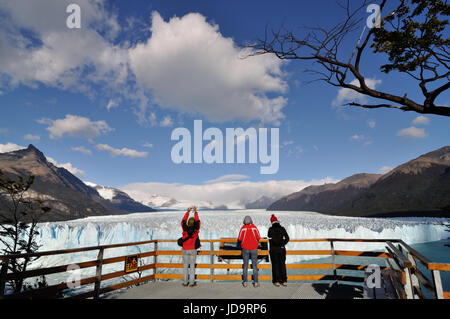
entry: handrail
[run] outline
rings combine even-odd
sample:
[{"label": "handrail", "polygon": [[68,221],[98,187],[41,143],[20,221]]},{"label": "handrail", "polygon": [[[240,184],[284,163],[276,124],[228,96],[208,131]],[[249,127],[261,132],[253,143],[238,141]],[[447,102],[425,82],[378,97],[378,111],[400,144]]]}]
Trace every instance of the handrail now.
[{"label": "handrail", "polygon": [[[80,268],[98,267],[95,276],[81,279],[77,287],[95,283],[94,291],[77,295],[79,297],[96,297],[100,294],[141,282],[150,280],[165,279],[177,279],[182,278],[181,274],[158,273],[156,269],[167,268],[181,268],[183,264],[175,263],[165,263],[157,261],[157,256],[168,255],[181,255],[181,250],[158,250],[158,243],[173,243],[177,240],[168,239],[156,240],[95,246],[80,248],[39,252],[27,254],[4,255],[0,257],[3,261],[0,276],[0,299],[3,295],[6,281],[51,274],[65,272],[70,265],[56,266],[30,270],[17,274],[7,273],[7,264],[10,259],[45,256],[98,250],[99,253],[96,260],[75,263]],[[419,281],[423,279],[420,273],[416,271],[410,257],[406,257],[401,251],[400,245],[404,247],[408,253],[433,271],[433,283],[425,282],[428,289],[432,288],[437,291],[432,295],[441,299],[449,293],[443,293],[440,279],[439,270],[450,270],[450,264],[433,263],[399,239],[365,239],[343,238],[314,238],[312,239],[290,239],[291,243],[310,242],[329,242],[332,250],[287,250],[287,255],[327,255],[332,256],[332,262],[328,264],[287,264],[287,269],[328,269],[333,270],[333,275],[289,275],[288,280],[339,280],[355,282],[362,282],[364,278],[345,275],[337,275],[335,270],[347,270],[364,271],[368,265],[342,264],[336,264],[334,256],[374,257],[383,258],[393,258],[403,270],[392,270],[398,273],[396,286],[406,286],[416,274]],[[104,288],[99,287],[102,281],[123,276],[127,274],[124,270],[106,274],[102,274],[102,266],[113,263],[124,262],[126,256],[103,258],[103,251],[107,249],[131,246],[137,246],[154,243],[153,250],[139,253],[139,258],[153,256],[153,263],[141,266],[137,270],[141,273],[145,270],[153,270],[153,274],[129,281]],[[204,239],[201,243],[210,243],[210,250],[200,250],[198,254],[202,256],[211,256],[210,263],[200,264],[195,267],[202,269],[210,269],[209,275],[198,274],[196,279],[212,280],[240,280],[240,275],[222,275],[213,273],[215,269],[240,269],[243,265],[233,264],[215,264],[213,256],[231,256],[241,255],[241,251],[219,250],[214,249],[214,243],[223,242],[236,242],[237,238],[224,238],[222,239]],[[371,242],[386,243],[387,252],[334,250],[333,242]],[[52,292],[59,291],[69,288],[66,282],[33,291],[29,291],[4,297],[17,297],[30,296],[39,292]],[[271,269],[271,264],[259,264],[257,269]],[[261,275],[260,280],[272,280],[270,275]],[[260,250],[259,255],[268,256],[268,251]],[[393,243],[399,244],[399,248],[395,247]],[[390,268],[382,268],[388,272]],[[267,242],[267,238],[260,241]]]},{"label": "handrail", "polygon": [[[154,243],[157,242],[161,243],[166,242],[177,242],[177,240],[167,239],[159,239],[157,240],[152,240],[136,242],[115,244],[103,245],[68,249],[47,251],[39,252],[18,254],[0,255],[0,260],[4,260],[14,258],[27,258],[61,254],[82,252],[94,250],[117,248],[129,246],[135,246]],[[312,239],[291,239],[290,243],[311,242],[384,242],[388,241],[393,242],[403,242],[398,239],[363,239],[341,238],[314,238]],[[201,242],[209,243],[228,242],[232,243],[237,242],[237,238],[223,239],[225,240],[217,239],[202,239]],[[263,238],[259,242],[268,242],[268,239]]]},{"label": "handrail", "polygon": [[72,253],[83,252],[94,250],[104,249],[117,248],[129,246],[135,246],[154,243],[159,240],[148,240],[150,241],[133,242],[129,243],[125,243],[105,245],[94,246],[77,248],[58,250],[29,253],[17,254],[4,255],[0,255],[0,260],[3,260],[15,258],[25,258],[45,256],[52,255]]}]

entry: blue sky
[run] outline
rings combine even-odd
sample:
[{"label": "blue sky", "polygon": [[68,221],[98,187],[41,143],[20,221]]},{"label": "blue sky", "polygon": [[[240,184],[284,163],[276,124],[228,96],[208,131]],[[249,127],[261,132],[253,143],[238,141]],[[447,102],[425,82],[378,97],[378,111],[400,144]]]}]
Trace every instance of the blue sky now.
[{"label": "blue sky", "polygon": [[[313,182],[338,180],[359,172],[379,173],[432,150],[450,144],[449,119],[442,117],[382,109],[368,110],[339,106],[352,101],[347,93],[321,82],[304,83],[314,78],[302,71],[309,66],[295,61],[282,62],[271,56],[252,57],[236,62],[235,54],[242,50],[239,46],[263,37],[266,25],[276,28],[282,25],[301,34],[301,25],[329,27],[340,20],[339,8],[331,1],[141,1],[100,1],[96,4],[88,0],[76,1],[6,1],[0,0],[0,28],[0,144],[3,151],[32,143],[58,164],[69,168],[83,180],[115,187],[136,183],[173,183],[200,185],[215,179],[255,182],[280,181],[302,181],[304,186]],[[224,131],[228,127],[280,127],[279,171],[272,175],[260,175],[260,164],[174,164],[169,154],[175,142],[170,140],[171,132],[177,127],[185,127],[191,130],[195,119],[202,119],[204,128],[216,127]],[[387,75],[379,72],[379,65],[387,61],[384,56],[375,56],[368,51],[363,62],[362,71],[380,89],[421,100],[415,83],[403,75],[394,73]],[[82,29],[67,29],[65,22],[68,15],[64,10],[69,3],[78,3],[81,9]],[[358,30],[343,49],[349,57],[359,35]],[[447,92],[437,101],[448,106],[450,97]]]}]

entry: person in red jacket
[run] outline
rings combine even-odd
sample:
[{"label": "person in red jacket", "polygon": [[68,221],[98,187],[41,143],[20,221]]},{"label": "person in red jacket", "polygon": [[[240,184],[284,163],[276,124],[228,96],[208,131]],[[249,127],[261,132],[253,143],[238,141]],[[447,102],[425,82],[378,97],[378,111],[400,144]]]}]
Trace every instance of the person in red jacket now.
[{"label": "person in red jacket", "polygon": [[246,216],[244,219],[244,224],[241,229],[239,233],[238,240],[240,243],[242,249],[243,267],[243,286],[247,287],[248,268],[249,260],[250,258],[252,261],[253,279],[253,283],[255,287],[259,287],[258,276],[257,262],[258,250],[259,241],[261,237],[259,232],[257,228],[254,224],[250,216]]},{"label": "person in red jacket", "polygon": [[197,213],[196,206],[194,206],[194,217],[190,217],[188,221],[188,219],[191,208],[188,209],[183,218],[181,222],[183,243],[182,249],[183,271],[183,286],[187,286],[194,287],[197,285],[195,281],[195,267],[197,252],[197,250],[200,246],[199,236],[198,236],[200,228],[200,220]]}]

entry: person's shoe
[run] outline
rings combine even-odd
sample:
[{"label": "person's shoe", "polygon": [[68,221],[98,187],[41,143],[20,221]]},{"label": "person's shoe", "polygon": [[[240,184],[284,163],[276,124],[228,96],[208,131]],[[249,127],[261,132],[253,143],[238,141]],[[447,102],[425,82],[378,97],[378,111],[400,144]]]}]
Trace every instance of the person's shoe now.
[{"label": "person's shoe", "polygon": [[183,287],[187,287],[189,285],[185,283],[182,284]]},{"label": "person's shoe", "polygon": [[242,283],[243,287],[247,287],[247,282],[244,282]]},{"label": "person's shoe", "polygon": [[189,285],[189,287],[196,287],[197,285],[196,281],[195,283]]},{"label": "person's shoe", "polygon": [[285,282],[281,284],[285,287],[287,286],[287,283]]},{"label": "person's shoe", "polygon": [[260,284],[256,282],[256,283],[253,284],[255,288],[260,287]]},{"label": "person's shoe", "polygon": [[280,286],[280,283],[276,282],[273,284],[278,287]]}]

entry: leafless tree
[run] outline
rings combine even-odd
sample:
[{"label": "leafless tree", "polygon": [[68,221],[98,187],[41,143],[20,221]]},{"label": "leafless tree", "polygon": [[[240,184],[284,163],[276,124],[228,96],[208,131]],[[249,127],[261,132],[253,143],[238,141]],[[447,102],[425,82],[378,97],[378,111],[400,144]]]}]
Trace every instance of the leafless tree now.
[{"label": "leafless tree", "polygon": [[[449,67],[450,59],[448,29],[448,21],[440,19],[449,15],[450,7],[446,2],[439,0],[397,0],[398,7],[385,16],[384,12],[387,0],[382,0],[380,5],[379,27],[370,28],[366,26],[367,15],[361,14],[373,0],[360,2],[357,8],[351,9],[350,0],[343,4],[338,3],[345,13],[345,19],[330,29],[319,27],[305,27],[307,34],[303,38],[299,38],[283,26],[276,30],[266,31],[264,39],[257,40],[256,44],[248,46],[253,49],[250,55],[273,54],[283,60],[312,61],[318,68],[306,69],[307,72],[316,75],[314,81],[321,80],[333,86],[353,90],[361,94],[381,100],[379,104],[362,104],[354,101],[345,105],[371,109],[378,108],[391,108],[427,114],[450,116],[450,107],[435,104],[436,98],[450,87],[450,74]],[[367,81],[368,77],[361,70],[365,51],[370,46],[375,54],[387,54],[390,63],[380,66],[381,72],[388,73],[394,70],[413,78],[417,83],[424,101],[417,101],[407,97],[407,92],[395,93],[382,91],[368,86]],[[356,33],[361,35],[352,53],[348,49],[349,37]],[[374,63],[366,61],[363,63]]]}]

